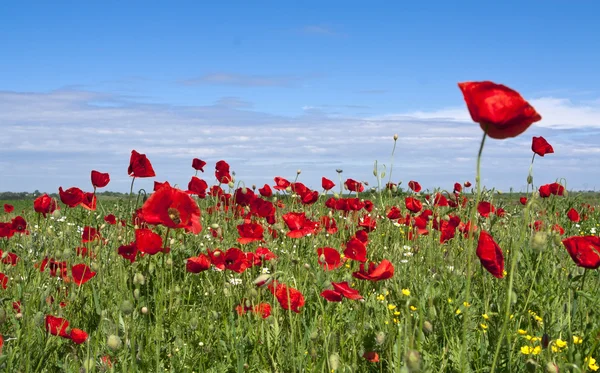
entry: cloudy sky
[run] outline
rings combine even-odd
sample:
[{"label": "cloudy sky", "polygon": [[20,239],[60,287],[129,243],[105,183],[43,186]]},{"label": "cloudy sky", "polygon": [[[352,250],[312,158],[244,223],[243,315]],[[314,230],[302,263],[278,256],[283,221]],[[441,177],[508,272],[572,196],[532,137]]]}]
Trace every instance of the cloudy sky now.
[{"label": "cloudy sky", "polygon": [[[395,133],[399,138],[393,160],[392,182],[418,180],[426,188],[451,188],[454,181],[474,181],[475,159],[482,133],[478,125],[471,122],[456,82],[488,79],[517,89],[544,118],[520,136],[509,140],[489,140],[484,151],[482,178],[486,186],[523,191],[531,160],[531,136],[544,136],[554,147],[555,153],[535,160],[534,173],[536,185],[565,178],[569,189],[600,189],[600,99],[600,28],[595,20],[600,8],[595,2],[533,1],[507,1],[486,7],[479,2],[428,2],[428,6],[399,2],[305,1],[294,4],[280,1],[242,2],[179,2],[175,5],[155,2],[58,2],[24,2],[0,3],[0,191],[56,191],[59,186],[91,189],[89,174],[92,169],[112,174],[108,190],[128,191],[130,180],[126,172],[132,148],[149,156],[160,181],[168,180],[185,188],[193,172],[191,161],[195,156],[209,162],[203,178],[214,183],[214,164],[221,159],[228,161],[238,181],[261,186],[279,176],[293,179],[301,168],[300,180],[317,189],[322,175],[338,181],[337,169],[343,169],[342,177],[363,180],[374,186],[373,164],[386,165],[389,174]],[[151,188],[152,180],[140,180],[137,186]]]}]

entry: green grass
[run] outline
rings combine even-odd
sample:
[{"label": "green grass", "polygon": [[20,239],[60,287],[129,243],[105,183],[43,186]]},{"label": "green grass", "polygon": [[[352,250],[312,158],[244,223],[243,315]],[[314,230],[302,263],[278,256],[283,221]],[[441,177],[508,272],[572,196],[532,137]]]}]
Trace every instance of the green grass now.
[{"label": "green grass", "polygon": [[[430,234],[409,241],[406,226],[399,227],[384,216],[389,206],[399,206],[405,214],[404,195],[364,195],[376,204],[371,216],[378,216],[377,229],[369,234],[368,257],[374,263],[388,258],[395,266],[395,277],[381,282],[358,281],[350,275],[360,264],[351,260],[337,270],[326,272],[317,264],[316,248],[328,246],[343,251],[343,245],[354,234],[363,211],[345,216],[339,212],[333,212],[340,231],[330,236],[323,232],[298,239],[287,238],[281,214],[301,210],[314,219],[328,214],[323,195],[315,205],[307,206],[285,197],[286,208],[277,210],[277,240],[265,233],[265,243],[238,244],[236,226],[244,221],[230,211],[209,214],[205,211],[217,202],[210,197],[198,201],[202,211],[203,233],[194,235],[158,226],[153,230],[167,238],[172,252],[139,258],[133,265],[117,254],[117,248],[134,240],[134,226],[119,227],[106,224],[102,218],[109,213],[131,222],[127,199],[100,200],[97,211],[65,208],[45,219],[34,213],[31,201],[9,201],[17,208],[9,216],[0,211],[0,221],[8,221],[22,212],[31,234],[0,240],[0,250],[15,253],[21,258],[16,266],[0,263],[0,271],[10,277],[6,290],[1,290],[0,332],[5,340],[0,361],[3,370],[17,372],[113,371],[118,372],[292,372],[299,371],[380,372],[403,372],[420,370],[424,372],[489,372],[498,346],[496,372],[520,372],[535,363],[542,372],[551,361],[563,371],[590,371],[589,357],[600,357],[598,347],[600,328],[598,271],[576,267],[551,226],[558,223],[567,230],[563,238],[590,233],[597,227],[598,213],[594,211],[577,227],[566,218],[566,211],[573,206],[581,210],[582,196],[534,198],[527,207],[496,193],[486,192],[482,198],[507,209],[506,217],[479,218],[477,225],[490,232],[505,254],[507,277],[497,280],[480,265],[475,253],[476,244],[458,234],[446,244],[440,244],[438,231],[429,226]],[[278,255],[278,259],[240,273],[209,270],[195,275],[185,272],[185,260],[209,249],[238,247],[245,251],[253,251],[263,245]],[[301,291],[307,302],[299,314],[284,310],[267,289],[254,287],[253,280],[264,270],[277,276],[278,280]],[[79,288],[33,266],[47,256],[63,260],[70,264],[86,263],[98,274]],[[90,338],[82,345],[47,333],[43,325],[46,314],[67,318],[71,327],[86,330]],[[364,298],[364,302],[345,299],[340,303],[329,303],[319,295],[332,282],[348,281]],[[99,227],[105,242],[86,243],[96,258],[76,257],[83,226]],[[248,304],[271,303],[272,315],[266,319],[250,313],[239,317],[234,308],[245,300]],[[471,203],[465,209],[433,208],[434,213],[443,218],[453,212],[466,222],[471,212]],[[361,356],[368,351],[378,352],[380,361],[372,364]],[[214,239],[208,231],[211,225],[221,228],[224,240]],[[107,343],[110,335],[118,336],[122,343],[114,349]],[[546,227],[536,233],[530,226],[539,219]],[[21,300],[21,314],[13,310],[12,302]],[[567,343],[566,347],[556,348],[559,339]],[[112,368],[101,361],[108,355]],[[574,337],[582,338],[581,344],[574,344]],[[467,295],[466,278],[471,280]],[[124,302],[133,304],[131,311]]]}]

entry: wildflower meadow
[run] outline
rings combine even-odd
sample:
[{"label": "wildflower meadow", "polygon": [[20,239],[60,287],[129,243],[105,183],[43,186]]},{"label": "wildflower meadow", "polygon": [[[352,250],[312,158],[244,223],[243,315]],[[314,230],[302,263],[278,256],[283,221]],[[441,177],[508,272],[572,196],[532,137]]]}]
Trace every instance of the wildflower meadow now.
[{"label": "wildflower meadow", "polygon": [[[534,136],[526,192],[509,199],[491,186],[481,184],[480,165],[486,142],[535,134],[535,123],[544,119],[518,92],[490,81],[460,83],[456,94],[462,94],[474,125],[481,126],[481,144],[471,180],[461,180],[434,190],[423,190],[418,181],[393,171],[398,135],[389,135],[390,164],[365,170],[363,175],[346,175],[341,168],[323,176],[321,185],[304,185],[301,170],[293,175],[279,175],[255,187],[238,180],[226,159],[210,165],[198,158],[192,159],[187,189],[171,184],[154,173],[150,155],[132,150],[130,160],[123,159],[123,169],[131,178],[131,192],[124,198],[106,198],[97,193],[110,186],[110,174],[91,169],[90,185],[60,187],[57,198],[45,193],[30,201],[2,201],[0,208],[0,371],[14,372],[585,372],[600,369],[600,332],[599,289],[600,245],[597,204],[566,188],[566,180],[536,180],[534,164],[555,155],[550,140]],[[138,178],[155,178],[153,192],[135,189]]]}]

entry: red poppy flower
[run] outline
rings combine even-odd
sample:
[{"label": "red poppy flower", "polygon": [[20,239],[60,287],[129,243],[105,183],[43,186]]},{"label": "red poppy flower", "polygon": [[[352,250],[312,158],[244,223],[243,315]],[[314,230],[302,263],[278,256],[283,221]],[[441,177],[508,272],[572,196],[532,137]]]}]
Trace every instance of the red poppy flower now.
[{"label": "red poppy flower", "polygon": [[270,304],[266,303],[261,303],[253,307],[242,304],[236,306],[237,313],[241,316],[249,312],[259,315],[264,319],[268,318],[271,313],[271,308]]},{"label": "red poppy flower", "polygon": [[50,214],[55,211],[58,207],[56,201],[46,194],[43,194],[34,200],[34,208],[35,212],[40,213],[46,218],[46,214]]},{"label": "red poppy flower", "polygon": [[140,178],[152,177],[156,176],[153,167],[148,159],[145,154],[139,154],[136,150],[132,150],[129,167],[128,168],[128,174],[133,177]]},{"label": "red poppy flower", "polygon": [[123,245],[118,248],[118,255],[122,256],[123,258],[128,260],[132,263],[135,262],[138,251],[137,247],[134,241],[128,245]]},{"label": "red poppy flower", "polygon": [[464,82],[458,84],[462,92],[473,122],[479,123],[481,128],[486,131],[488,136],[495,139],[504,139],[517,136],[522,133],[533,123],[541,120],[541,117],[536,111],[519,93],[505,86],[488,81],[481,82]]},{"label": "red poppy flower", "polygon": [[416,181],[409,181],[408,185],[410,189],[416,193],[420,192],[422,189],[421,185]]},{"label": "red poppy flower", "polygon": [[525,196],[521,197],[520,198],[519,200],[522,205],[526,205],[527,203],[527,197],[523,197]]},{"label": "red poppy flower", "polygon": [[304,297],[301,292],[284,284],[274,281],[267,287],[276,298],[283,309],[288,310],[292,310],[293,312],[300,313],[300,308],[304,306],[305,302]]},{"label": "red poppy flower", "polygon": [[102,173],[92,169],[91,174],[91,181],[94,188],[102,188],[106,186],[107,186],[110,181],[110,177],[108,173]]},{"label": "red poppy flower", "polygon": [[115,225],[117,221],[115,215],[111,214],[104,216],[104,221],[112,225]]},{"label": "red poppy flower", "polygon": [[333,282],[331,283],[335,291],[339,293],[346,298],[354,300],[359,300],[364,298],[360,295],[358,290],[351,288],[348,282],[341,282],[339,283]]},{"label": "red poppy flower", "polygon": [[12,252],[8,252],[4,253],[1,249],[0,251],[0,257],[4,257],[2,259],[2,263],[14,266],[16,266],[19,260],[19,259],[18,255]]},{"label": "red poppy flower", "polygon": [[225,161],[221,160],[216,163],[215,171],[215,175],[218,181],[223,184],[227,184],[232,181],[232,178],[230,174],[230,168],[229,164]]},{"label": "red poppy flower", "polygon": [[470,181],[467,181],[463,184],[465,188],[468,188],[472,186],[470,185],[472,185]]},{"label": "red poppy flower", "polygon": [[80,189],[76,187],[71,187],[64,191],[61,186],[59,189],[59,195],[62,203],[72,208],[76,207],[82,203],[84,196],[84,192]]},{"label": "red poppy flower", "polygon": [[291,183],[287,180],[284,178],[280,177],[276,177],[274,178],[275,184],[274,189],[282,191],[286,190],[290,185]]},{"label": "red poppy flower", "polygon": [[366,245],[368,242],[368,234],[366,231],[362,230],[357,230],[354,236],[354,237],[364,244]]},{"label": "red poppy flower", "polygon": [[342,263],[340,253],[336,250],[330,247],[326,247],[317,249],[318,261],[319,265],[321,265],[324,270],[328,271],[336,269],[342,266],[343,262]]},{"label": "red poppy flower", "polygon": [[323,291],[320,295],[328,301],[331,302],[341,302],[343,299],[343,295],[335,290],[328,289]]},{"label": "red poppy flower", "polygon": [[367,259],[366,255],[367,253],[365,244],[358,239],[354,237],[347,242],[346,247],[344,251],[344,255],[349,259],[350,259],[365,263]]},{"label": "red poppy flower", "polygon": [[394,267],[392,263],[384,258],[378,265],[374,262],[370,262],[369,266],[367,271],[365,271],[365,264],[363,263],[360,264],[360,270],[352,273],[352,276],[358,279],[364,280],[375,281],[379,281],[388,279],[393,277],[394,273]]},{"label": "red poppy flower", "polygon": [[329,234],[334,234],[338,232],[338,229],[336,221],[334,218],[327,216],[322,216],[320,219],[320,223],[323,229]]},{"label": "red poppy flower", "polygon": [[81,202],[81,206],[86,209],[91,211],[95,211],[96,210],[97,198],[95,194],[91,192],[83,192],[83,197]]},{"label": "red poppy flower", "polygon": [[202,228],[200,221],[200,210],[194,200],[186,193],[178,189],[165,185],[157,191],[152,194],[142,207],[141,211],[141,215],[144,221],[149,224],[160,224],[170,228],[183,228],[197,235]]},{"label": "red poppy flower", "polygon": [[206,270],[210,269],[211,262],[209,257],[204,254],[200,254],[195,257],[188,258],[186,262],[186,271],[192,273],[199,273]]},{"label": "red poppy flower", "polygon": [[4,289],[8,288],[7,287],[7,284],[9,280],[8,275],[7,277],[4,273],[0,273],[0,286]]},{"label": "red poppy flower", "polygon": [[4,212],[8,214],[9,214],[14,211],[14,206],[9,204],[4,204]]},{"label": "red poppy flower", "polygon": [[344,182],[344,186],[350,191],[359,193],[364,191],[364,187],[363,183],[357,181],[352,179],[348,179]]},{"label": "red poppy flower", "polygon": [[88,281],[96,275],[96,272],[93,272],[87,265],[82,263],[83,264],[78,264],[71,267],[72,276],[76,284],[80,286]]},{"label": "red poppy flower", "polygon": [[70,323],[65,319],[48,315],[46,315],[45,320],[45,327],[46,331],[55,336],[60,336],[65,338],[69,338],[69,334],[66,331]]},{"label": "red poppy flower", "polygon": [[580,267],[591,269],[596,269],[600,267],[600,237],[592,236],[573,236],[562,241],[562,242],[575,264]]},{"label": "red poppy flower", "polygon": [[304,194],[301,195],[301,202],[305,205],[310,205],[314,203],[318,200],[319,194],[319,192],[315,191],[311,191],[307,190]]},{"label": "red poppy flower", "polygon": [[369,351],[371,352],[366,352],[363,354],[363,358],[370,362],[376,363],[380,361],[378,353],[373,351]]},{"label": "red poppy flower", "polygon": [[161,182],[154,181],[153,184],[153,191],[155,192],[162,188],[164,186],[170,186],[170,183],[167,181],[161,183]]},{"label": "red poppy flower", "polygon": [[477,210],[480,215],[485,218],[489,217],[490,214],[495,212],[496,210],[494,206],[489,202],[485,201],[480,201],[477,207]]},{"label": "red poppy flower", "polygon": [[439,207],[445,207],[449,206],[448,200],[445,196],[440,193],[436,193],[435,197],[434,198],[434,206]]},{"label": "red poppy flower", "polygon": [[193,176],[188,184],[188,189],[186,192],[189,194],[193,194],[198,195],[199,198],[205,198],[206,196],[206,191],[208,188],[208,184],[203,180],[195,176]]},{"label": "red poppy flower", "polygon": [[327,191],[332,189],[336,185],[332,181],[324,177],[322,177],[322,188]]},{"label": "red poppy flower", "polygon": [[287,226],[291,230],[286,235],[291,238],[298,238],[303,237],[309,234],[313,234],[318,226],[318,223],[312,221],[307,218],[304,212],[300,213],[296,212],[290,212],[283,215],[282,217]]},{"label": "red poppy flower", "polygon": [[264,241],[263,237],[264,229],[260,224],[256,223],[243,223],[245,224],[238,225],[237,229],[240,236],[237,241],[242,244],[246,244],[257,241]]},{"label": "red poppy flower", "polygon": [[554,153],[553,147],[542,137],[535,137],[535,135],[532,139],[532,151],[536,154],[542,157],[546,154]]},{"label": "red poppy flower", "polygon": [[159,252],[163,251],[163,242],[161,236],[155,233],[149,229],[135,229],[135,245],[139,251],[145,254],[154,255]]},{"label": "red poppy flower", "polygon": [[555,182],[550,184],[543,185],[539,187],[539,191],[540,197],[545,198],[549,197],[551,195],[563,196],[564,195],[565,187],[560,184]]},{"label": "red poppy flower", "polygon": [[398,207],[394,206],[393,205],[386,215],[388,219],[393,220],[399,219],[402,215],[401,211]]},{"label": "red poppy flower", "polygon": [[192,168],[193,168],[197,171],[199,171],[204,172],[203,168],[207,163],[204,161],[197,158],[194,158],[192,161]]},{"label": "red poppy flower", "polygon": [[81,344],[85,342],[88,338],[88,334],[84,331],[80,329],[74,328],[72,330],[71,328],[70,336],[69,336],[72,341],[77,344]]},{"label": "red poppy flower", "polygon": [[481,230],[479,238],[476,253],[480,260],[483,267],[487,270],[494,276],[498,278],[504,278],[504,258],[501,249],[488,232]]},{"label": "red poppy flower", "polygon": [[271,197],[273,193],[271,187],[267,184],[263,184],[265,185],[261,188],[259,188],[259,192],[261,196],[266,197]]},{"label": "red poppy flower", "polygon": [[22,217],[21,216],[17,216],[11,220],[11,224],[10,226],[13,233],[29,234],[28,233],[27,228],[27,224],[26,220]]},{"label": "red poppy flower", "polygon": [[552,230],[557,232],[561,235],[563,235],[565,232],[564,228],[559,225],[560,224],[555,224],[552,228]]},{"label": "red poppy flower", "polygon": [[572,208],[568,211],[567,216],[572,222],[576,222],[575,223],[580,221],[580,216],[578,212],[573,208]]},{"label": "red poppy flower", "polygon": [[225,252],[224,257],[224,268],[239,273],[243,272],[250,267],[249,263],[248,263],[246,254],[241,250],[237,248],[230,248]]},{"label": "red poppy flower", "polygon": [[422,208],[422,202],[417,199],[413,197],[406,197],[405,200],[405,205],[408,210],[414,213],[418,213]]},{"label": "red poppy flower", "polygon": [[101,237],[98,231],[94,228],[89,226],[85,226],[82,233],[82,243],[85,243],[90,242],[101,239]]}]

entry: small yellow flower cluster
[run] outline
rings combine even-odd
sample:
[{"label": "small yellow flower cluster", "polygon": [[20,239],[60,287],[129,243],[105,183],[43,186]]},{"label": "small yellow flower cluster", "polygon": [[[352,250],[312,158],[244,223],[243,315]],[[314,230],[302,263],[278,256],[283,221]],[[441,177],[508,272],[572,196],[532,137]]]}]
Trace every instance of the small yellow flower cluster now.
[{"label": "small yellow flower cluster", "polygon": [[530,355],[530,354],[534,355],[538,355],[541,351],[542,350],[541,346],[539,346],[531,347],[533,346],[523,345],[520,350],[522,354],[526,355]]},{"label": "small yellow flower cluster", "polygon": [[528,312],[540,325],[543,324],[543,319],[535,312],[531,310],[528,311]]},{"label": "small yellow flower cluster", "polygon": [[583,338],[581,337],[575,336],[574,334],[573,339],[573,343],[576,344],[582,344],[583,342]]},{"label": "small yellow flower cluster", "polygon": [[594,357],[584,358],[584,363],[588,363],[587,364],[590,370],[595,371],[597,371],[600,367],[597,363],[596,360],[597,359],[592,358]]},{"label": "small yellow flower cluster", "polygon": [[560,339],[555,340],[551,347],[552,351],[556,353],[561,352],[565,349],[567,348],[567,342],[559,338]]}]

